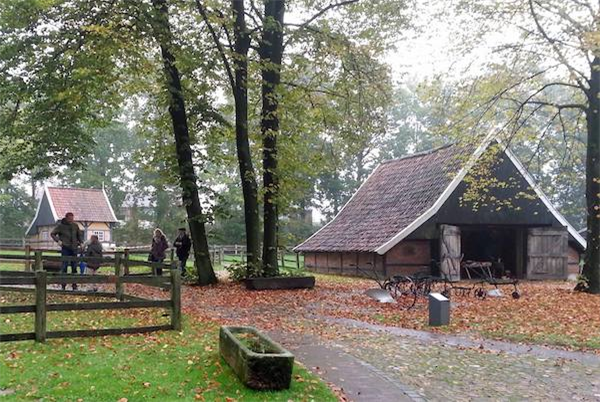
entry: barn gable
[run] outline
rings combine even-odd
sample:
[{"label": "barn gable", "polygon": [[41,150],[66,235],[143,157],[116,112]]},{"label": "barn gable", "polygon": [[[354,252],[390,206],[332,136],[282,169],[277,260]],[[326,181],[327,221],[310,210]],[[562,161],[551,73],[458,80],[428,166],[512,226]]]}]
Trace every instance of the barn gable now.
[{"label": "barn gable", "polygon": [[478,212],[471,214],[465,212],[468,208],[461,208],[461,215],[457,214],[455,202],[465,189],[465,177],[489,146],[489,141],[477,148],[466,162],[461,156],[468,152],[464,147],[453,145],[383,163],[378,166],[333,220],[296,248],[296,252],[374,252],[382,256],[404,239],[435,220],[438,212],[450,219],[461,216],[465,219],[486,220],[516,219],[520,218],[535,224],[566,227],[570,235],[581,247],[585,247],[585,241],[553,206],[510,150],[505,149],[498,174],[508,174],[517,178],[517,185],[528,190],[533,199],[514,201],[528,206],[527,211],[511,209],[502,216]]}]

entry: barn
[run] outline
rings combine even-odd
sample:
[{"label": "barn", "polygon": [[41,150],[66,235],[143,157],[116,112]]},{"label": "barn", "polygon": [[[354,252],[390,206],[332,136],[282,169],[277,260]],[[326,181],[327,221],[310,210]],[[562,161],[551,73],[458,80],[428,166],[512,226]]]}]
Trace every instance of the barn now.
[{"label": "barn", "polygon": [[39,201],[36,213],[26,233],[26,240],[32,245],[38,248],[55,248],[56,244],[50,237],[51,232],[59,220],[63,218],[67,212],[73,212],[76,221],[84,233],[84,239],[88,239],[93,235],[97,235],[102,243],[109,243],[113,242],[112,229],[118,221],[104,189],[49,187],[45,187],[42,196]]},{"label": "barn", "polygon": [[[561,279],[578,273],[580,259],[586,245],[585,240],[556,209],[521,163],[509,149],[496,141],[487,141],[476,149],[457,145],[451,145],[381,163],[333,219],[294,250],[304,255],[305,267],[315,272],[348,275],[363,275],[373,270],[382,276],[422,273],[442,274],[453,280],[469,277],[484,269],[498,276],[509,275],[520,278],[537,279]],[[484,194],[484,201],[471,197],[477,182],[487,183],[477,190]],[[485,181],[472,178],[485,172]]]}]

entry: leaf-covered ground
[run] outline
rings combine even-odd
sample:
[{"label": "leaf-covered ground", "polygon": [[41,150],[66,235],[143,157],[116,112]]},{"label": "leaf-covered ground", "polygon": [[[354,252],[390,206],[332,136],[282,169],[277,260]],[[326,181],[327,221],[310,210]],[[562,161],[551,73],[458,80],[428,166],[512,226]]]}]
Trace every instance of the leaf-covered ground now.
[{"label": "leaf-covered ground", "polygon": [[[274,291],[246,291],[241,284],[226,282],[206,288],[186,287],[183,292],[185,311],[197,317],[225,322],[250,324],[266,330],[279,329],[296,332],[304,329],[330,336],[336,335],[327,333],[328,327],[321,324],[327,317],[356,319],[366,322],[414,329],[472,335],[513,341],[555,345],[578,349],[589,349],[600,353],[600,296],[573,292],[573,284],[566,282],[522,282],[519,286],[522,298],[515,300],[510,297],[510,288],[504,288],[504,297],[481,300],[470,296],[452,296],[451,326],[438,329],[427,327],[427,302],[421,299],[413,309],[405,311],[392,304],[382,304],[365,296],[364,291],[375,286],[375,282],[359,279],[329,276],[318,276],[316,289],[310,290]],[[153,296],[143,289],[131,289],[135,292]]]},{"label": "leaf-covered ground", "polygon": [[[301,367],[295,367],[291,389],[279,392],[258,392],[245,388],[227,365],[220,359],[218,351],[218,324],[213,321],[186,317],[182,332],[166,331],[149,334],[90,338],[52,339],[41,345],[32,341],[0,343],[0,390],[8,395],[0,396],[0,401],[132,401],[226,401],[334,401],[338,399],[324,383]],[[162,315],[165,311],[153,309],[135,309],[122,311],[53,312],[48,315],[48,329],[74,329],[164,324],[169,318]],[[34,317],[30,314],[10,314],[1,316],[0,333],[32,332]],[[33,294],[4,292],[0,296],[0,304],[33,304]],[[90,302],[84,297],[49,295],[49,301],[53,303],[69,301]]]}]

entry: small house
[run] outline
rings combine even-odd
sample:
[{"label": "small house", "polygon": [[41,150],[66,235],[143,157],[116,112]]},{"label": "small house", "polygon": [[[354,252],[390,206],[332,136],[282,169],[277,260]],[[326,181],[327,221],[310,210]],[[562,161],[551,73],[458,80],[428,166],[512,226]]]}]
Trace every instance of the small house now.
[{"label": "small house", "polygon": [[[518,278],[541,279],[561,279],[578,272],[580,258],[586,246],[585,240],[556,209],[515,155],[496,141],[489,141],[474,150],[458,145],[451,145],[381,163],[333,219],[294,250],[304,255],[305,266],[311,271],[349,275],[377,274],[381,276],[422,273],[442,274],[454,280],[466,277],[468,266],[493,267]],[[470,176],[487,169],[486,183],[476,190],[485,193],[485,203],[469,196]]]},{"label": "small house", "polygon": [[26,241],[37,248],[55,248],[56,244],[49,235],[56,225],[68,212],[72,212],[76,221],[84,234],[84,239],[88,239],[93,235],[97,235],[101,243],[109,243],[113,242],[112,229],[118,221],[104,189],[65,188],[59,187],[45,187],[34,217],[26,233]]}]

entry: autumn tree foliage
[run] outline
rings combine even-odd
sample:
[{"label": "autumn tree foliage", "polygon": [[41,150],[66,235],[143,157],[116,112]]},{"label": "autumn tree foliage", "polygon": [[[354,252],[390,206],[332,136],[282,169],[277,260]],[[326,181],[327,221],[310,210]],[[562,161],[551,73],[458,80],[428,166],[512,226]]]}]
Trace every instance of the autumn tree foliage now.
[{"label": "autumn tree foliage", "polygon": [[[261,6],[241,0],[226,2],[209,1],[177,2],[165,0],[147,2],[63,0],[55,2],[13,1],[3,0],[0,15],[0,30],[3,40],[0,46],[0,119],[4,136],[0,140],[0,171],[6,180],[23,173],[42,179],[55,175],[62,167],[85,168],[85,156],[95,148],[93,131],[123,117],[122,108],[141,108],[136,124],[150,138],[141,161],[160,167],[157,173],[171,184],[179,184],[194,242],[200,283],[215,281],[207,254],[207,231],[218,175],[227,170],[230,159],[220,151],[226,148],[229,127],[234,126],[237,162],[244,203],[245,235],[252,265],[258,265],[262,253],[262,271],[268,275],[277,275],[276,250],[280,243],[279,216],[312,201],[303,190],[312,192],[317,175],[326,167],[317,145],[330,136],[322,126],[323,119],[342,121],[327,104],[334,97],[347,105],[342,113],[349,118],[362,98],[364,83],[390,75],[369,76],[361,66],[372,64],[393,44],[397,34],[408,24],[407,2],[403,0],[364,3],[356,0],[324,1],[265,1]],[[235,123],[231,125],[228,107],[217,108],[223,93],[234,102]],[[263,249],[261,254],[259,202],[263,201]],[[373,100],[388,90],[371,86]],[[385,113],[375,112],[373,122],[386,120]],[[364,105],[358,116],[367,116],[370,112]],[[334,89],[334,82],[345,84]],[[252,163],[258,157],[263,164]]]}]

